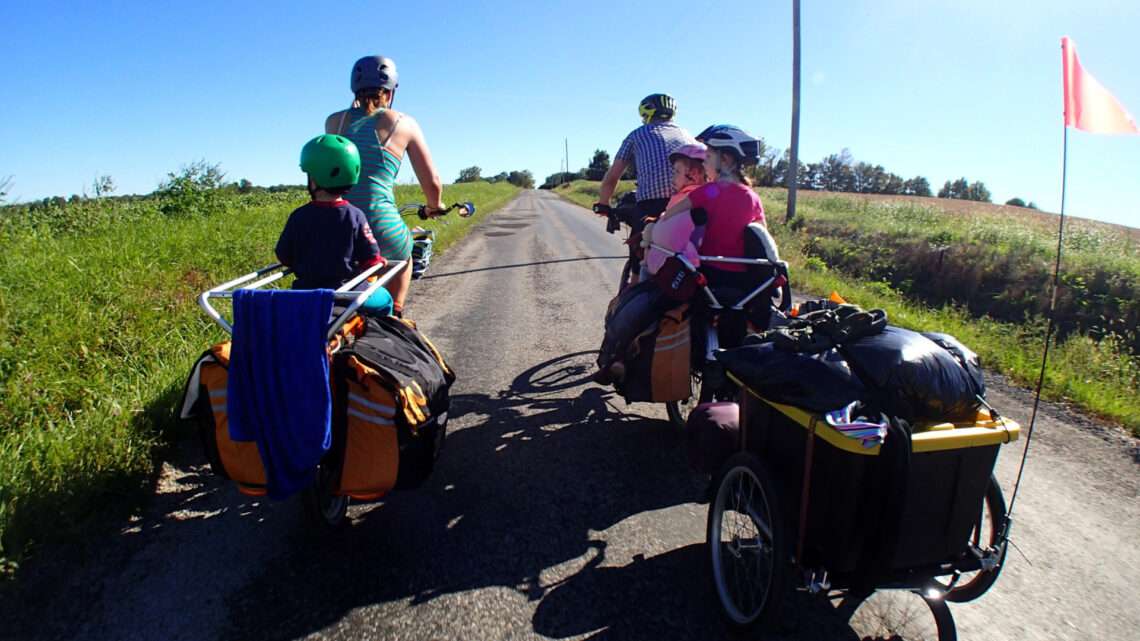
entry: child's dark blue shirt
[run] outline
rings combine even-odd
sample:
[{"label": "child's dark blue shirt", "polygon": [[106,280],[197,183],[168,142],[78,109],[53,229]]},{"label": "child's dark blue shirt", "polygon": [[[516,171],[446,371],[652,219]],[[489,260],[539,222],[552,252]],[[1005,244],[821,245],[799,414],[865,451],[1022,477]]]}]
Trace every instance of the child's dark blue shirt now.
[{"label": "child's dark blue shirt", "polygon": [[292,268],[295,274],[294,289],[338,288],[362,270],[380,261],[379,250],[363,212],[344,199],[331,202],[313,201],[292,212],[276,245],[276,254],[280,262]]}]

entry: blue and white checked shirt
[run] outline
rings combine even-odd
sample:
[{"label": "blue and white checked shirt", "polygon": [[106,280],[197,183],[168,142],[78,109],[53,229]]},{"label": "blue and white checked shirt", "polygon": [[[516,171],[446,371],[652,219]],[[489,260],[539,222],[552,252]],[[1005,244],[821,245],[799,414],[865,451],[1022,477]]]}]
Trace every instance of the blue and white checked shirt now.
[{"label": "blue and white checked shirt", "polygon": [[630,133],[622,143],[615,157],[635,166],[637,173],[637,185],[636,196],[638,201],[671,197],[673,193],[672,182],[672,167],[668,160],[668,155],[678,148],[686,144],[695,144],[696,140],[687,130],[671,122],[656,122],[643,125]]}]

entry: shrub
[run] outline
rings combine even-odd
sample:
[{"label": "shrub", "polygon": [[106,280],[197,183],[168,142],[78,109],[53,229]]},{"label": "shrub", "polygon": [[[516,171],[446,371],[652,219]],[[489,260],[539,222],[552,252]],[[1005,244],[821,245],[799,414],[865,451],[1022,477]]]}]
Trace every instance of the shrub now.
[{"label": "shrub", "polygon": [[211,215],[224,211],[224,197],[223,190],[225,174],[218,164],[210,165],[204,159],[182,166],[178,173],[170,173],[160,186],[156,193],[160,203],[159,208],[167,216],[178,218],[186,218],[196,215]]},{"label": "shrub", "polygon": [[820,258],[812,255],[805,260],[804,268],[810,271],[818,273],[825,273],[828,269],[827,264]]}]

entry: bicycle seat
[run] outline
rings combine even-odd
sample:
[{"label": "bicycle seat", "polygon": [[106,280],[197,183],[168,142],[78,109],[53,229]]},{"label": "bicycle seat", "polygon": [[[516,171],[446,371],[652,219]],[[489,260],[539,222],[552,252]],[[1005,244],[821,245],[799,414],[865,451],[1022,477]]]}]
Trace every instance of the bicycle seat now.
[{"label": "bicycle seat", "polygon": [[[767,228],[762,223],[754,222],[746,226],[744,232],[744,249],[745,257],[766,260],[776,263],[780,261],[776,244]],[[754,266],[749,269],[767,269],[767,266]]]}]

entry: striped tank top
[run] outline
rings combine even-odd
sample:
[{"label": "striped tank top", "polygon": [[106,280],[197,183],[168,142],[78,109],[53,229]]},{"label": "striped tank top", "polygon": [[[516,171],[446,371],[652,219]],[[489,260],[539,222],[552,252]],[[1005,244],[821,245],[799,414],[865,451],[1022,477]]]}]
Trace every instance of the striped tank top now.
[{"label": "striped tank top", "polygon": [[[385,148],[387,141],[380,141],[376,132],[377,119],[383,115],[384,109],[371,116],[366,115],[362,109],[352,107],[347,114],[348,124],[339,126],[343,136],[353,141],[360,153],[362,164],[360,180],[346,195],[346,199],[365,213],[381,255],[388,260],[410,260],[412,243],[408,228],[397,211],[394,196],[394,184],[401,160]],[[392,132],[399,126],[397,120]]]}]

